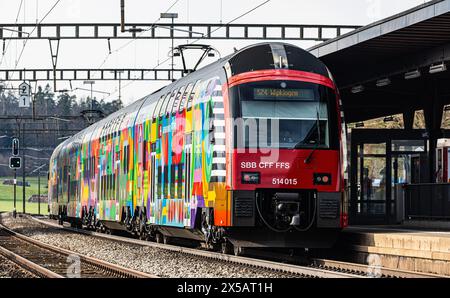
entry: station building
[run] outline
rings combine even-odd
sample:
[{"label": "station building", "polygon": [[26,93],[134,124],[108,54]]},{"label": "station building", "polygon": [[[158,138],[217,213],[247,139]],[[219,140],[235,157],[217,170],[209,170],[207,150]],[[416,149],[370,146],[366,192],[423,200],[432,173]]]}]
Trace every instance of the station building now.
[{"label": "station building", "polygon": [[343,103],[348,130],[349,144],[349,216],[351,224],[389,224],[450,225],[450,140],[450,110],[450,0],[432,1],[399,14],[361,28],[313,47],[309,51],[320,59],[328,66],[338,85]]}]

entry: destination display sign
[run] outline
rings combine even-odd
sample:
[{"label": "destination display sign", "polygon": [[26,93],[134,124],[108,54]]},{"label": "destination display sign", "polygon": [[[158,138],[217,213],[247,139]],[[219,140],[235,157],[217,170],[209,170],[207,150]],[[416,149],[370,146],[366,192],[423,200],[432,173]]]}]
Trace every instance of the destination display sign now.
[{"label": "destination display sign", "polygon": [[257,100],[312,100],[316,99],[315,98],[314,90],[310,89],[287,89],[265,88],[254,88],[254,99]]}]

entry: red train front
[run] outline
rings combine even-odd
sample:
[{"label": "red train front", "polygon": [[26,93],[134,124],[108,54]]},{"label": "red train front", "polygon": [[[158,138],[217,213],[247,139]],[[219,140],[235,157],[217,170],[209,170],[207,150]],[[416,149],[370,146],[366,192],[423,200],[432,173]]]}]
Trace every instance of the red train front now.
[{"label": "red train front", "polygon": [[228,93],[225,97],[225,115],[231,116],[226,126],[227,170],[227,184],[230,188],[230,207],[231,225],[226,234],[236,247],[329,247],[335,241],[338,231],[347,224],[344,194],[345,135],[343,129],[343,121],[337,89],[326,67],[312,55],[298,48],[283,44],[268,44],[250,48],[232,59],[225,67],[228,78]]}]

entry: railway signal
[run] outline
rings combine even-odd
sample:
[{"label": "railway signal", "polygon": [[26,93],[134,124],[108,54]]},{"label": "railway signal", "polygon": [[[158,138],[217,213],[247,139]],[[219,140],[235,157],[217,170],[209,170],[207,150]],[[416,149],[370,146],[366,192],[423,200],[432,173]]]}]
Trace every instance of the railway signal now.
[{"label": "railway signal", "polygon": [[18,138],[14,138],[12,141],[12,155],[14,156],[18,156],[19,154],[19,140]]},{"label": "railway signal", "polygon": [[17,176],[17,169],[20,169],[22,165],[21,159],[22,158],[18,156],[19,154],[19,139],[17,138],[13,138],[12,143],[12,157],[10,157],[9,162],[9,167],[14,170],[14,202],[13,217],[16,218],[16,196]]},{"label": "railway signal", "polygon": [[10,157],[9,162],[9,167],[12,169],[16,170],[21,168],[21,157]]}]

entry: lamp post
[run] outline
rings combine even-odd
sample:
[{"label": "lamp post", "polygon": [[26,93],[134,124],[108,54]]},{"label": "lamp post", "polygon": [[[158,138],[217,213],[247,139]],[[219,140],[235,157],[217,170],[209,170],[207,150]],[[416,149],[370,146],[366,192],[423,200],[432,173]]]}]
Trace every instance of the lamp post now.
[{"label": "lamp post", "polygon": [[116,80],[116,74],[118,74],[119,86],[119,90],[118,88],[119,94],[119,101],[121,101],[121,74],[125,72],[123,70],[120,70],[116,71],[111,71],[112,75],[113,73]]},{"label": "lamp post", "polygon": [[174,57],[173,53],[174,49],[174,19],[178,18],[178,14],[176,13],[161,13],[160,16],[160,18],[165,19],[171,19],[172,23],[171,32],[171,40],[172,44],[171,48],[172,52],[171,57],[171,80],[174,81]]},{"label": "lamp post", "polygon": [[45,168],[46,164],[43,164],[38,167],[28,174],[30,174],[30,175],[36,172],[37,170],[38,178],[38,215],[42,214],[41,213],[41,205],[40,207],[41,201],[41,194],[40,189],[41,185],[40,180],[40,171],[44,166]]},{"label": "lamp post", "polygon": [[92,104],[93,96],[93,84],[95,84],[95,81],[93,80],[88,80],[84,81],[85,86],[86,85],[90,85],[91,86],[90,89],[91,93],[90,100],[90,107],[91,111],[93,108]]},{"label": "lamp post", "polygon": [[40,186],[41,188],[40,179],[40,167],[38,170],[38,215],[42,214],[41,213],[41,197]]}]

